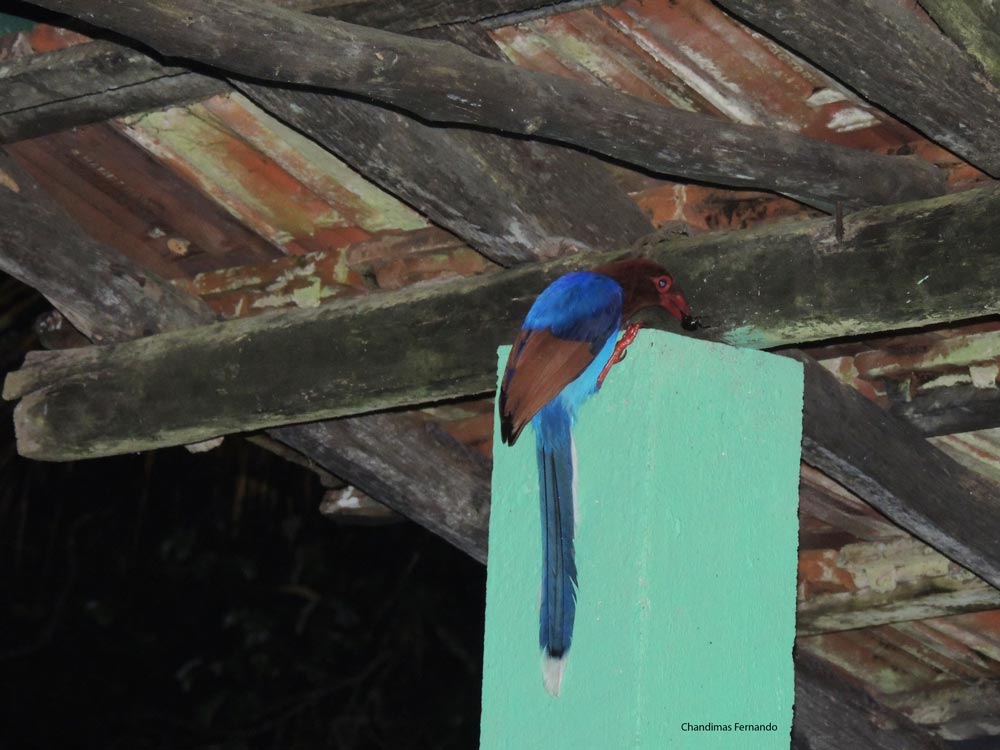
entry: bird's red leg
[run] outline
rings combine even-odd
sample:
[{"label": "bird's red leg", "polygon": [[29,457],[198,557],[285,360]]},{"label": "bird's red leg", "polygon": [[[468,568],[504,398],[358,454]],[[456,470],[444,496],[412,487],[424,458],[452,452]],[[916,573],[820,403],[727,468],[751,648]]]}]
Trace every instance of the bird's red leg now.
[{"label": "bird's red leg", "polygon": [[597,382],[597,388],[601,387],[612,366],[619,363],[625,358],[627,347],[633,343],[641,327],[641,323],[630,323],[626,328],[621,338],[617,341],[611,356],[599,375]]}]

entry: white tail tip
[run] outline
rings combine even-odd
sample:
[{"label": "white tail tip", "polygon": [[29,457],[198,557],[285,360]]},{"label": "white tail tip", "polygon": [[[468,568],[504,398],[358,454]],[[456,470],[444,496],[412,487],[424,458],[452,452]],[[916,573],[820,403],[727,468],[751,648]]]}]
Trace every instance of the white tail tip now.
[{"label": "white tail tip", "polygon": [[561,685],[566,664],[566,655],[557,658],[543,652],[542,659],[542,678],[545,689],[554,697],[558,697],[560,693]]}]

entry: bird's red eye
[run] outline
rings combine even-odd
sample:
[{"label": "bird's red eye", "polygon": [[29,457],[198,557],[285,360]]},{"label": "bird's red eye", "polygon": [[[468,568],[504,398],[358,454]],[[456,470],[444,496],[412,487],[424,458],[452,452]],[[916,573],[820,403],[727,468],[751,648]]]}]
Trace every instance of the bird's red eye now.
[{"label": "bird's red eye", "polygon": [[668,276],[659,276],[654,279],[658,290],[661,292],[667,291],[671,287],[672,279]]}]

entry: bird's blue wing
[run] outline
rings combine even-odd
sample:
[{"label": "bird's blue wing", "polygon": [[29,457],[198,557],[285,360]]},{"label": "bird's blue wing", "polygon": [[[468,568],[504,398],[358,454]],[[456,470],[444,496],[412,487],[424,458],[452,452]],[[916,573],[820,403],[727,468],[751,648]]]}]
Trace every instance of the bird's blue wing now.
[{"label": "bird's blue wing", "polygon": [[[620,326],[622,309],[622,291],[620,285],[610,277],[588,272],[579,272],[560,277],[543,291],[530,310],[520,333],[511,350],[501,385],[499,403],[502,440],[512,445],[520,432],[536,413],[588,369]],[[592,388],[583,388],[581,394],[592,392]],[[599,362],[598,371],[604,366]]]},{"label": "bird's blue wing", "polygon": [[558,278],[540,294],[526,317],[523,328],[533,330],[549,329],[558,339],[577,342],[587,342],[595,355],[614,332],[620,327],[622,308],[622,288],[615,280],[603,275],[590,272],[576,272]]}]

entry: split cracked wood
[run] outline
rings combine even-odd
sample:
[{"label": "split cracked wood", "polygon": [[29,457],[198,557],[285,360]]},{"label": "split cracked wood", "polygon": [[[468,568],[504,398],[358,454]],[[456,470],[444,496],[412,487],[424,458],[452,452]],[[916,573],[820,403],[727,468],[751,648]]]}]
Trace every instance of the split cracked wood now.
[{"label": "split cracked wood", "polygon": [[8,143],[118,116],[196,101],[230,90],[226,81],[190,72],[184,68],[164,66],[141,52],[110,42],[98,41],[0,64],[0,143]]},{"label": "split cracked wood", "polygon": [[[238,81],[232,83],[259,105],[317,142],[387,191],[394,194],[495,262],[507,266],[534,260],[555,258],[572,250],[591,250],[628,244],[654,231],[650,219],[613,179],[607,169],[594,158],[556,145],[523,139],[512,139],[476,129],[434,127],[396,111],[354,98]],[[450,39],[489,56],[501,57],[498,47],[483,33],[437,30]]]},{"label": "split cracked wood", "polygon": [[602,0],[558,0],[554,1],[536,0],[269,0],[282,7],[337,18],[351,23],[397,31],[425,29],[501,19],[506,23],[519,22],[519,18],[544,16],[580,8],[602,4]]},{"label": "split cracked wood", "polygon": [[288,11],[258,0],[243,2],[235,0],[117,0],[96,5],[82,0],[36,0],[36,4],[112,30],[147,44],[167,56],[192,59],[244,77],[337,90],[370,97],[436,122],[469,124],[581,146],[626,162],[668,174],[739,187],[764,188],[798,196],[829,208],[838,201],[850,207],[889,203],[937,194],[943,190],[943,177],[928,163],[847,149],[789,133],[727,123],[708,116],[672,109],[610,90],[481,58],[451,44],[417,39]]},{"label": "split cracked wood", "polygon": [[[21,452],[29,456],[57,460],[125,452],[203,440],[221,434],[372,411],[493,391],[496,345],[510,340],[532,299],[550,280],[569,269],[596,265],[614,254],[575,257],[489,275],[328,304],[319,308],[279,312],[96,350],[82,350],[30,359],[6,380],[5,397],[23,399],[16,412]],[[784,223],[749,231],[712,233],[690,239],[649,242],[641,252],[675,271],[711,337],[736,345],[764,348],[977,317],[1000,309],[1000,249],[993,239],[1000,230],[1000,187],[992,186],[940,198],[859,212],[845,219],[841,241],[830,218]]]}]

